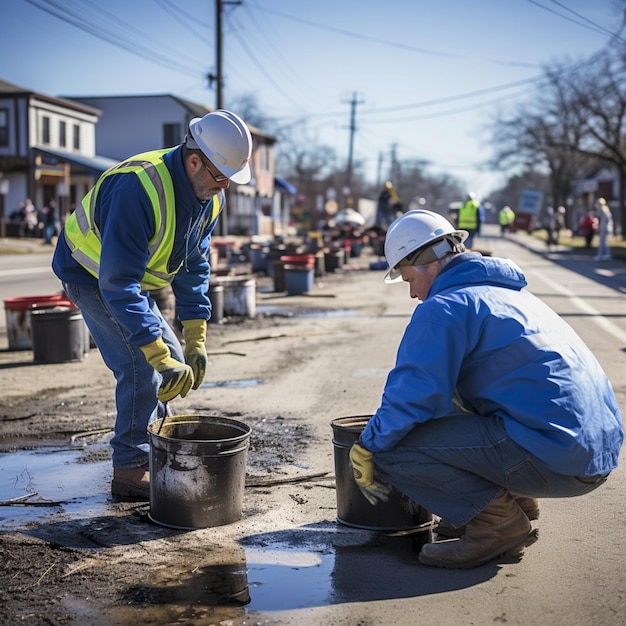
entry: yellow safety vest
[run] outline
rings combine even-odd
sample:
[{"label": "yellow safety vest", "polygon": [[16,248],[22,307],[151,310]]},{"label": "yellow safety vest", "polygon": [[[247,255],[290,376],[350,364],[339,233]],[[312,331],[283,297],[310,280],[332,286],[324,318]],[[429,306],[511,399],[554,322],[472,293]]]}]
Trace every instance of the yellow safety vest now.
[{"label": "yellow safety vest", "polygon": [[499,224],[505,226],[510,224],[514,221],[515,217],[514,213],[510,208],[509,210],[501,209],[499,213]]},{"label": "yellow safety vest", "polygon": [[[172,272],[168,272],[168,262],[172,253],[175,235],[176,219],[174,186],[169,171],[163,160],[163,156],[169,149],[148,152],[137,155],[112,167],[104,173],[65,223],[65,239],[71,251],[73,258],[95,277],[99,277],[101,248],[102,244],[100,232],[95,222],[95,210],[97,197],[103,181],[110,176],[123,173],[135,173],[149,198],[153,207],[155,222],[155,232],[149,243],[149,257],[145,273],[141,281],[141,287],[145,290],[161,289],[171,283],[180,266]],[[220,204],[218,196],[213,196],[211,224],[217,219],[220,211]]]},{"label": "yellow safety vest", "polygon": [[474,200],[468,200],[459,210],[457,224],[457,228],[472,231],[477,230],[478,226],[479,212],[478,214],[479,203]]}]

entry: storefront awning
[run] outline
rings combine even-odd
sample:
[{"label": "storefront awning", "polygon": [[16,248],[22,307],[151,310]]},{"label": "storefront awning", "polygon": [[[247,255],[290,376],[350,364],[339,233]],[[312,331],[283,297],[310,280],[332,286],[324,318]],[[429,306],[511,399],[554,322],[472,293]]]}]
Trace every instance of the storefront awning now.
[{"label": "storefront awning", "polygon": [[275,183],[275,187],[288,193],[294,195],[297,193],[297,188],[289,183],[283,179],[279,177],[275,177],[274,181]]},{"label": "storefront awning", "polygon": [[51,150],[36,149],[43,155],[47,155],[53,159],[58,160],[59,164],[66,162],[89,171],[98,176],[111,167],[117,164],[119,161],[106,157],[97,155],[93,157],[89,157],[77,154],[72,154]]}]

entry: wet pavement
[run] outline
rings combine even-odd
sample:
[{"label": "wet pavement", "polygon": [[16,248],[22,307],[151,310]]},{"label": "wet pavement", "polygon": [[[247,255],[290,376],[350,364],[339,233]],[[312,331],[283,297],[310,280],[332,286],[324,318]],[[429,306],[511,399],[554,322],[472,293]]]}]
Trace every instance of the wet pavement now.
[{"label": "wet pavement", "polygon": [[[58,614],[71,615],[73,622],[93,625],[174,624],[239,626],[257,624],[358,626],[434,622],[455,625],[498,623],[576,626],[594,622],[609,624],[626,609],[624,565],[614,555],[624,551],[623,470],[601,490],[582,499],[542,501],[541,538],[520,563],[495,562],[471,571],[440,571],[418,565],[416,559],[421,542],[430,538],[427,530],[415,536],[355,528],[338,523],[330,421],[335,417],[364,414],[375,407],[403,327],[412,309],[405,287],[381,286],[382,273],[354,273],[315,284],[315,296],[290,297],[260,290],[256,311],[262,323],[210,329],[211,361],[206,380],[198,391],[176,405],[181,412],[216,412],[249,422],[259,437],[250,455],[250,485],[245,489],[242,519],[222,527],[180,531],[151,522],[148,503],[114,503],[110,497],[110,379],[93,354],[80,364],[30,366],[27,355],[3,355],[3,377],[13,368],[49,379],[47,384],[32,383],[38,410],[29,420],[43,419],[65,403],[68,416],[89,410],[99,413],[102,429],[87,427],[78,436],[24,437],[0,440],[0,500],[22,499],[0,509],[0,555],[25,549],[34,571],[30,579],[9,569],[2,585],[14,596],[22,594],[21,609],[6,623],[61,623]],[[599,283],[583,283],[579,275],[555,273],[579,262],[592,275],[588,262],[556,250],[547,255],[543,243],[521,236],[525,245],[489,240],[496,249],[508,251],[531,274],[534,288],[548,298],[555,298],[542,279],[576,287],[578,294],[593,294],[595,306],[613,315],[613,323],[619,325],[621,300],[600,281],[613,282],[620,266],[603,265]],[[623,356],[613,339],[598,337],[596,347],[608,366],[622,372]],[[57,399],[49,389],[61,377],[83,387],[69,396],[62,389]],[[38,610],[32,607],[44,596],[61,599]],[[620,374],[618,391],[622,400],[626,391]],[[558,298],[554,306],[568,307],[565,297]],[[49,398],[40,400],[40,387],[47,391]],[[271,459],[263,455],[278,444]],[[582,318],[581,329],[591,326]]]}]

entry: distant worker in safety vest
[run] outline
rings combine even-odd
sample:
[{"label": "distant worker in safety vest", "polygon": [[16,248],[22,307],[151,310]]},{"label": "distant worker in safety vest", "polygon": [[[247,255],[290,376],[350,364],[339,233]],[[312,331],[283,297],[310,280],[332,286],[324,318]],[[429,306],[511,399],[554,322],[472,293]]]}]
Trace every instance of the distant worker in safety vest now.
[{"label": "distant worker in safety vest", "polygon": [[[208,294],[210,267],[210,239],[225,200],[224,191],[232,181],[245,185],[250,179],[251,134],[245,123],[231,111],[219,110],[191,120],[184,142],[174,148],[152,151],[134,156],[106,171],[68,219],[54,253],[53,268],[69,297],[79,307],[103,359],[116,378],[116,421],[111,445],[113,466],[112,495],[126,499],[149,499],[148,442],[148,424],[169,414],[166,403],[178,396],[185,397],[191,388],[198,389],[203,380],[207,364],[206,339],[207,321],[212,315]],[[149,292],[170,285],[176,299],[177,315],[183,326],[184,349]]]},{"label": "distant worker in safety vest", "polygon": [[481,208],[474,192],[469,192],[464,203],[459,210],[456,225],[458,229],[468,231],[468,236],[465,242],[465,246],[470,249],[473,245],[473,239],[475,235],[479,233],[481,224]]},{"label": "distant worker in safety vest", "polygon": [[386,230],[396,217],[396,212],[401,209],[401,204],[400,199],[391,181],[387,181],[384,186],[378,198],[377,207],[376,226]]},{"label": "distant worker in safety vest", "polygon": [[511,231],[511,226],[515,218],[515,214],[513,210],[508,206],[504,206],[499,212],[499,217],[500,231],[502,236]]}]

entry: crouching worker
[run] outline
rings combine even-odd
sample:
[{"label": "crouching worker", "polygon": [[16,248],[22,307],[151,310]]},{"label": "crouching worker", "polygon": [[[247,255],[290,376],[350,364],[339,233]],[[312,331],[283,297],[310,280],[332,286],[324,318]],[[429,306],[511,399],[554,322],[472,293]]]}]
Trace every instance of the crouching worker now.
[{"label": "crouching worker", "polygon": [[[68,220],[54,250],[53,268],[69,297],[79,307],[97,347],[116,380],[116,421],[111,442],[113,467],[112,494],[120,498],[148,499],[149,495],[148,424],[167,413],[164,403],[201,386],[207,366],[206,331],[212,308],[208,296],[210,238],[224,203],[224,191],[232,181],[246,184],[251,178],[249,162],[252,145],[250,131],[239,117],[228,111],[218,110],[191,121],[185,141],[172,149],[156,150],[135,156],[107,170]],[[177,314],[183,325],[184,349],[149,292],[171,285],[175,297]]]},{"label": "crouching worker", "polygon": [[422,209],[406,213],[389,226],[384,250],[390,269],[385,282],[407,281],[411,297],[420,300],[406,329],[385,386],[381,404],[350,451],[355,480],[372,505],[387,498],[389,484],[441,518],[460,538],[425,544],[418,558],[425,565],[449,568],[472,568],[502,555],[518,555],[537,538],[529,520],[539,517],[538,498],[578,497],[599,487],[616,466],[625,431],[611,384],[593,354],[567,323],[527,290],[524,274],[512,261],[464,251],[465,231],[455,230],[444,217]]}]

